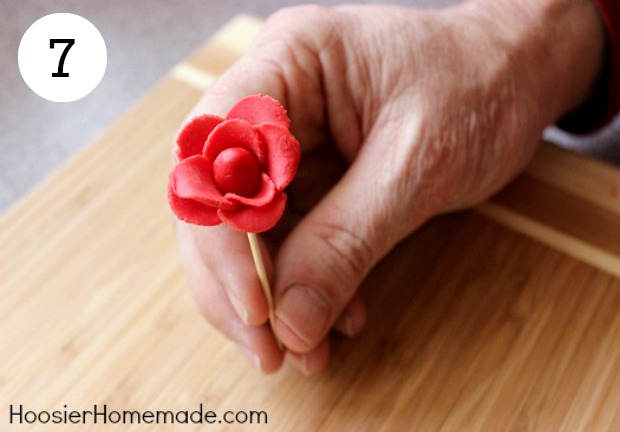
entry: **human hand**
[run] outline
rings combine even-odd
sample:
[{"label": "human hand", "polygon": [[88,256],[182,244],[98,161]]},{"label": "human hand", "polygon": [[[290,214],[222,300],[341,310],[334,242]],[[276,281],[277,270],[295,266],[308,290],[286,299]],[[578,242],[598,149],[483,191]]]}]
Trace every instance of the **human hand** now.
[{"label": "human hand", "polygon": [[[280,352],[268,321],[268,312],[245,235],[224,226],[206,228],[177,223],[183,260],[198,306],[208,321],[240,346],[243,352],[264,372],[277,371],[285,356],[307,375],[325,369],[329,355],[328,331],[334,328],[352,337],[364,326],[365,308],[357,289],[368,272],[393,246],[434,215],[471,206],[489,197],[522,169],[536,148],[542,129],[584,98],[600,65],[602,40],[595,13],[584,0],[549,0],[542,2],[474,2],[438,12],[424,12],[402,7],[304,7],[285,10],[270,18],[251,49],[208,90],[193,112],[224,115],[240,97],[263,92],[281,101],[289,111],[294,135],[299,139],[304,153],[298,177],[289,188],[288,214],[272,233],[263,237],[263,252],[273,284],[276,309],[275,333],[286,349]],[[579,23],[564,33],[554,52],[548,52],[552,30],[541,30],[549,19],[579,19]],[[337,175],[336,150],[349,165],[341,179]],[[579,60],[590,66],[573,69]]]}]

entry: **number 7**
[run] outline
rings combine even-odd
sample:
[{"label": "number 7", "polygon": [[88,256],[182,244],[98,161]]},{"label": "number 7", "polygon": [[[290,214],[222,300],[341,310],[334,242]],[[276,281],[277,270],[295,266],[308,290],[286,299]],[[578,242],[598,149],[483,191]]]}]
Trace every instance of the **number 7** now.
[{"label": "number 7", "polygon": [[50,39],[50,49],[53,49],[56,43],[66,43],[67,45],[63,51],[60,57],[58,65],[58,71],[52,73],[52,77],[69,77],[69,73],[63,71],[64,63],[68,52],[75,42],[75,39]]}]

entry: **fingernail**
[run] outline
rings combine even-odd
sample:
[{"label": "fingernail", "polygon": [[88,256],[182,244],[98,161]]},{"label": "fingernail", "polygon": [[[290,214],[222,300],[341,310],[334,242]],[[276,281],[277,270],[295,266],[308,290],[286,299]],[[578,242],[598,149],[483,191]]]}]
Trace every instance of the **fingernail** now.
[{"label": "fingernail", "polygon": [[295,335],[310,347],[314,347],[323,335],[325,331],[330,316],[331,308],[329,304],[317,291],[309,287],[301,285],[296,285],[288,289],[278,303],[277,315]]},{"label": "fingernail", "polygon": [[262,367],[260,357],[249,349],[243,346],[239,346],[240,351],[245,355],[248,360],[252,363],[257,370],[262,371]]},{"label": "fingernail", "polygon": [[243,305],[239,299],[233,294],[229,294],[229,298],[232,305],[238,315],[242,320],[243,322],[247,324],[249,315],[247,310]]}]

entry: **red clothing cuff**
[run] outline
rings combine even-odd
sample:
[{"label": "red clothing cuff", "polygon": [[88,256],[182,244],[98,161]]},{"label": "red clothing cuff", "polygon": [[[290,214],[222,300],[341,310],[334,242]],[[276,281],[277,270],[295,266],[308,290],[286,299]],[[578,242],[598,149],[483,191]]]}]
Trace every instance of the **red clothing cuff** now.
[{"label": "red clothing cuff", "polygon": [[604,25],[606,35],[605,62],[599,81],[591,97],[577,109],[567,114],[559,121],[558,126],[568,132],[580,134],[593,132],[601,128],[611,121],[620,109],[620,0],[592,0],[598,9]]}]

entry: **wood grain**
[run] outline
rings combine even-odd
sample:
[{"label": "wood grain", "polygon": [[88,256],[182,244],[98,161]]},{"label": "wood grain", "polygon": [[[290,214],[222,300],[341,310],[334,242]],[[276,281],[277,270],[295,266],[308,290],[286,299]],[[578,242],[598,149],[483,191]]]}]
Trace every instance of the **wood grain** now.
[{"label": "wood grain", "polygon": [[[89,409],[96,403],[118,410],[193,410],[202,402],[209,411],[266,410],[269,425],[166,425],[156,430],[400,431],[405,430],[486,431],[524,430],[543,431],[620,431],[620,173],[616,168],[544,144],[524,174],[490,202],[470,211],[437,218],[398,246],[369,276],[361,289],[370,306],[368,326],[355,340],[333,337],[333,363],[326,374],[310,380],[287,368],[274,376],[263,376],[253,370],[231,344],[205,325],[191,300],[181,268],[165,194],[170,144],[180,123],[205,88],[241,54],[261,25],[251,17],[238,17],[177,68],[88,147],[0,217],[0,430],[52,430],[51,425],[9,425],[8,406],[22,404],[30,410]],[[58,430],[109,430],[109,425],[57,425]],[[119,430],[154,430],[153,424],[115,426]]]}]

